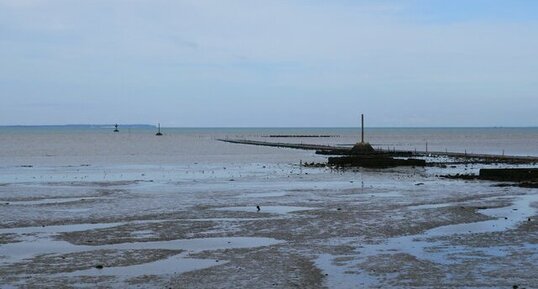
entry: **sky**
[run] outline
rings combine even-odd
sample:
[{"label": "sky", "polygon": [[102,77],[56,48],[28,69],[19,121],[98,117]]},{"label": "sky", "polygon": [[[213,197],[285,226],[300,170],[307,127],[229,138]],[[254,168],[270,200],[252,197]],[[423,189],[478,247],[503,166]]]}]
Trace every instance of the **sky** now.
[{"label": "sky", "polygon": [[0,125],[25,125],[131,123],[161,124],[167,127],[347,127],[360,125],[360,114],[364,112],[369,126],[404,127],[464,126],[538,126],[538,0],[400,0],[331,0],[188,0],[0,0]]}]

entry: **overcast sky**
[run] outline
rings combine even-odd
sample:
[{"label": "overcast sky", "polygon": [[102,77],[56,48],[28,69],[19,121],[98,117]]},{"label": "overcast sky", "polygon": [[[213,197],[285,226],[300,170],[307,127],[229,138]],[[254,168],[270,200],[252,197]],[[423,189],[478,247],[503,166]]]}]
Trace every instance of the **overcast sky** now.
[{"label": "overcast sky", "polygon": [[334,0],[330,1],[282,0],[147,1],[133,0],[0,0],[0,125],[31,124],[116,123],[160,123],[164,126],[209,127],[222,126],[357,126],[362,112],[371,126],[538,126],[538,1],[532,0],[416,0],[388,1]]}]

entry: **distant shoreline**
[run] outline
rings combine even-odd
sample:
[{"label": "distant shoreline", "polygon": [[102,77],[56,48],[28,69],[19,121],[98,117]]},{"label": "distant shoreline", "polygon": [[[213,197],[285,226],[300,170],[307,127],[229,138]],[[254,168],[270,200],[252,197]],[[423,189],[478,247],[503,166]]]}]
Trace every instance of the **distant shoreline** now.
[{"label": "distant shoreline", "polygon": [[[115,124],[66,124],[64,125],[0,125],[0,128],[114,128]],[[156,125],[142,124],[117,124],[123,128],[156,128]]]}]

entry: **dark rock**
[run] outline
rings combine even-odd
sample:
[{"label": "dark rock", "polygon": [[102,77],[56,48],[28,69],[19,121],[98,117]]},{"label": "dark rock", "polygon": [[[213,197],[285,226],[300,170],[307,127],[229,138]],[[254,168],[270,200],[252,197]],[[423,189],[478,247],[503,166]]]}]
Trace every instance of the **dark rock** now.
[{"label": "dark rock", "polygon": [[488,180],[503,181],[512,181],[517,182],[530,181],[534,181],[538,180],[538,168],[503,168],[499,169],[481,169],[479,175],[480,179]]},{"label": "dark rock", "polygon": [[342,167],[356,167],[379,168],[385,168],[403,166],[419,166],[423,167],[427,164],[424,160],[414,159],[397,159],[383,155],[371,154],[373,155],[359,155],[340,157],[330,157],[328,160],[328,164],[333,166]]},{"label": "dark rock", "polygon": [[95,266],[95,268],[100,270],[104,268],[104,266],[100,264],[99,264]]},{"label": "dark rock", "polygon": [[371,154],[376,152],[375,151],[374,149],[369,143],[365,142],[362,142],[355,144],[351,150],[351,153],[355,155]]}]

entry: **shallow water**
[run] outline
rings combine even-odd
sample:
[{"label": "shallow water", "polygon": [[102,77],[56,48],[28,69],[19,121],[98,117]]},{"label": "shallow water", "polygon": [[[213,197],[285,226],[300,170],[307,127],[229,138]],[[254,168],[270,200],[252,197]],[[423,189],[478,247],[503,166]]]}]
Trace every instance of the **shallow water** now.
[{"label": "shallow water", "polygon": [[63,198],[41,199],[37,200],[19,201],[10,201],[12,202],[4,201],[0,200],[0,202],[8,203],[10,205],[31,205],[52,204],[56,204],[72,202],[101,199],[108,199],[105,197],[85,197],[83,198]]},{"label": "shallow water", "polygon": [[[429,230],[417,235],[410,235],[399,237],[389,239],[381,244],[371,245],[364,246],[360,251],[360,256],[365,257],[373,256],[382,252],[401,252],[409,254],[421,259],[425,259],[437,263],[445,264],[450,261],[446,254],[454,254],[463,249],[456,247],[451,247],[447,250],[439,252],[428,251],[427,248],[440,244],[425,239],[436,237],[444,237],[453,235],[478,234],[497,232],[502,232],[514,228],[520,223],[527,222],[529,217],[537,215],[537,208],[531,206],[531,203],[538,201],[538,194],[515,196],[511,205],[497,208],[482,209],[478,212],[496,219],[485,221],[458,224],[442,226]],[[485,247],[478,249],[489,255],[495,255],[499,254],[499,249]],[[444,207],[445,204],[438,205],[433,208]],[[423,208],[416,206],[417,210]]]},{"label": "shallow water", "polygon": [[317,208],[304,207],[282,206],[262,206],[264,207],[260,207],[260,211],[258,211],[256,207],[231,207],[219,208],[215,210],[230,211],[253,212],[281,214],[286,214],[294,212],[309,210],[314,210]]}]

